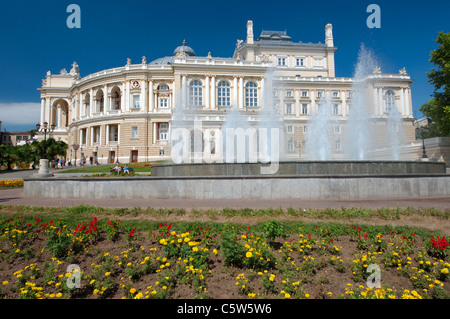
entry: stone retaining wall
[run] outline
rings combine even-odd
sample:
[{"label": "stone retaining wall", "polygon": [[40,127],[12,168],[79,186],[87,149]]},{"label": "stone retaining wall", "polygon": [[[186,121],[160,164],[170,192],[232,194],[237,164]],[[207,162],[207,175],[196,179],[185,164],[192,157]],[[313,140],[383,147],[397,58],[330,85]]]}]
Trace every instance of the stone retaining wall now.
[{"label": "stone retaining wall", "polygon": [[427,175],[417,175],[399,175],[395,176],[385,175],[364,175],[344,176],[340,175],[322,176],[318,175],[302,176],[272,176],[268,177],[256,176],[214,177],[98,177],[63,178],[59,177],[47,178],[30,178],[24,180],[24,195],[28,197],[55,198],[88,198],[107,199],[111,198],[144,199],[240,199],[274,199],[285,198],[308,199],[362,199],[395,198],[440,197],[450,196],[450,175],[443,174]]}]

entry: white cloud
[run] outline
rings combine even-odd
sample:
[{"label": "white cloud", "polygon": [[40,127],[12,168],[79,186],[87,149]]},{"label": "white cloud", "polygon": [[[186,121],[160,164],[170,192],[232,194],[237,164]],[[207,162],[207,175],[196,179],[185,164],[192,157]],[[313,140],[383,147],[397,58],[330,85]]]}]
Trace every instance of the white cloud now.
[{"label": "white cloud", "polygon": [[29,127],[34,128],[36,124],[40,121],[40,103],[33,103],[0,103],[0,120],[2,123],[2,131],[4,127],[6,130],[11,130],[11,128],[24,127]]}]

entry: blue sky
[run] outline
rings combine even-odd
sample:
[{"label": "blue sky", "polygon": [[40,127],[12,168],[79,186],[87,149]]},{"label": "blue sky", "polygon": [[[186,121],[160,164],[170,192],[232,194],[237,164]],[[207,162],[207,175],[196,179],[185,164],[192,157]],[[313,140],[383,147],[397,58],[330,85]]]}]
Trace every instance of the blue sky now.
[{"label": "blue sky", "polygon": [[[233,53],[237,39],[245,39],[247,20],[253,20],[255,37],[263,30],[286,30],[295,42],[324,42],[324,28],[327,23],[333,23],[334,43],[338,48],[335,58],[337,77],[352,77],[361,42],[373,52],[384,73],[396,73],[404,66],[413,79],[412,92],[414,115],[420,117],[419,107],[430,99],[434,87],[427,82],[426,72],[434,65],[429,63],[430,51],[438,47],[435,41],[439,31],[450,32],[450,0],[415,1],[397,0],[393,1],[377,0],[270,1],[200,0],[193,1],[115,0],[104,1],[98,0],[24,0],[0,0],[0,119],[4,130],[30,130],[39,120],[40,96],[37,90],[47,71],[57,73],[64,68],[70,70],[73,61],[77,61],[82,76],[105,69],[125,65],[127,58],[131,58],[133,63],[140,63],[141,57],[145,55],[148,62],[170,54],[185,39],[198,55],[205,57],[210,50],[213,56],[230,57]],[[367,14],[366,9],[371,2],[381,7],[381,29],[369,29],[366,24]],[[81,29],[69,29],[66,24],[67,17],[71,14],[66,12],[67,6],[73,3],[81,7]]]}]

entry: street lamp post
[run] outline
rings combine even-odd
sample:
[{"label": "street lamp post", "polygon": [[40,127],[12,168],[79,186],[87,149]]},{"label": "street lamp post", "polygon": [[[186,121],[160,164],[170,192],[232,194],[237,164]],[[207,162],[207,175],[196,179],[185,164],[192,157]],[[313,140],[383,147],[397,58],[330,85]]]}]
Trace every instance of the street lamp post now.
[{"label": "street lamp post", "polygon": [[72,144],[72,147],[75,152],[75,156],[74,165],[76,167],[77,151],[79,149],[80,145],[78,144]]},{"label": "street lamp post", "polygon": [[50,177],[54,175],[49,172],[49,170],[47,155],[47,146],[46,144],[47,134],[54,132],[55,126],[53,123],[49,128],[47,121],[42,124],[44,125],[36,124],[36,131],[44,133],[44,139],[43,150],[41,158],[39,162],[39,171],[37,175],[37,177]]},{"label": "street lamp post", "polygon": [[429,129],[428,124],[432,123],[431,122],[431,121],[428,117],[427,119],[427,124],[424,126],[420,126],[415,129],[416,130],[416,134],[419,135],[422,141],[422,149],[423,153],[422,155],[422,159],[427,159],[428,157],[426,151],[424,140],[425,139],[425,135],[428,131]]}]

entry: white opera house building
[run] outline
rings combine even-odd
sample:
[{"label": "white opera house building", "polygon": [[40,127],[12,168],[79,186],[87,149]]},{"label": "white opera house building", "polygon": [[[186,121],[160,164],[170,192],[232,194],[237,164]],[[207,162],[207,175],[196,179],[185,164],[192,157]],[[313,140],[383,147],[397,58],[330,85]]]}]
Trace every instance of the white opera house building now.
[{"label": "white opera house building", "polygon": [[[334,120],[333,158],[340,158],[340,138],[345,133],[347,120],[352,101],[353,78],[335,76],[335,48],[331,23],[325,26],[324,42],[312,43],[294,42],[285,31],[262,31],[258,37],[254,36],[252,20],[247,22],[246,40],[238,40],[236,44],[230,43],[230,49],[234,51],[232,57],[197,56],[192,48],[185,41],[166,56],[148,62],[144,56],[137,64],[128,59],[124,65],[80,77],[80,67],[74,62],[69,73],[64,69],[58,74],[48,72],[40,88],[41,104],[40,123],[55,124],[55,129],[51,136],[64,141],[71,146],[79,145],[77,156],[79,164],[80,156],[94,157],[102,164],[111,163],[144,162],[170,158],[170,138],[174,108],[181,107],[195,111],[196,117],[202,120],[203,127],[221,128],[228,109],[235,107],[248,116],[257,116],[268,90],[283,119],[283,145],[288,159],[305,159],[305,141],[311,117],[318,112],[320,101],[324,96],[331,96]],[[415,140],[411,96],[411,79],[404,69],[395,74],[385,74],[377,67],[366,79],[369,84],[368,95],[373,104],[369,112],[376,129],[374,148],[382,148],[383,135],[386,131],[387,111],[390,107],[396,107],[402,122],[406,142]],[[74,160],[75,152],[68,152],[67,161]],[[267,75],[270,69],[270,80]]]}]

